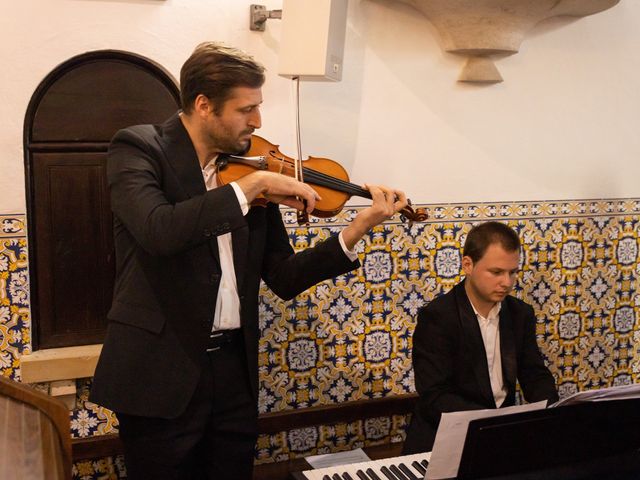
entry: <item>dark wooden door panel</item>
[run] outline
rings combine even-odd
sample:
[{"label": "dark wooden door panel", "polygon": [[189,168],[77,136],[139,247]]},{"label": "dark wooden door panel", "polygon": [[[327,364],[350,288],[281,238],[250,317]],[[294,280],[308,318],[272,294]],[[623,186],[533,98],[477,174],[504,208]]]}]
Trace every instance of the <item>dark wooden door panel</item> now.
[{"label": "dark wooden door panel", "polygon": [[34,249],[38,267],[38,297],[41,305],[52,307],[40,309],[38,322],[41,349],[66,345],[71,340],[76,344],[101,342],[106,325],[106,316],[111,300],[114,265],[111,215],[104,166],[106,153],[35,153],[34,158],[34,187],[33,191],[35,235],[38,239]]},{"label": "dark wooden door panel", "polygon": [[109,142],[116,130],[137,124],[162,122],[177,110],[176,91],[167,88],[166,79],[150,75],[148,69],[130,60],[114,59],[98,59],[82,63],[60,74],[48,89],[46,95],[42,99],[34,116],[31,141],[36,142]]}]

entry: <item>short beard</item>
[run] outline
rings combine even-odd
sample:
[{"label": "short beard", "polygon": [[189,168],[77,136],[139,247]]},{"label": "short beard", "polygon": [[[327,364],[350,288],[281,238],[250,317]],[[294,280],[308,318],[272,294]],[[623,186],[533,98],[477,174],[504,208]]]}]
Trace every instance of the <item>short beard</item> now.
[{"label": "short beard", "polygon": [[250,140],[246,142],[246,146],[241,149],[234,154],[235,155],[239,156],[243,156],[250,150],[251,146],[251,140]]},{"label": "short beard", "polygon": [[213,142],[217,147],[221,153],[232,155],[241,156],[246,154],[250,150],[251,144],[250,140],[245,143],[245,141],[239,142],[241,141],[233,142],[229,141],[228,138],[222,137],[217,137],[213,136],[211,138]]}]

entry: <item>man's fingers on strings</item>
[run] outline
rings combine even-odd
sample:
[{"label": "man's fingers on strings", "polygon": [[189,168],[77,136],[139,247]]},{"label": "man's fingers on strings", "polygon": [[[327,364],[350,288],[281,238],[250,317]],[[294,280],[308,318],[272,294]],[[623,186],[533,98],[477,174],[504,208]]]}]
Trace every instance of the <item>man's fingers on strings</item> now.
[{"label": "man's fingers on strings", "polygon": [[384,208],[384,212],[389,218],[397,211],[396,208],[397,195],[396,194],[397,191],[383,185],[378,185],[373,188],[377,189],[381,192],[383,200],[382,200]]},{"label": "man's fingers on strings", "polygon": [[369,191],[374,204],[384,202],[387,200],[385,194],[380,187],[375,185],[365,184],[364,188]]},{"label": "man's fingers on strings", "polygon": [[396,213],[397,212],[401,210],[407,206],[408,205],[408,201],[406,196],[404,192],[399,190],[394,190],[394,194],[395,200],[394,205]]}]

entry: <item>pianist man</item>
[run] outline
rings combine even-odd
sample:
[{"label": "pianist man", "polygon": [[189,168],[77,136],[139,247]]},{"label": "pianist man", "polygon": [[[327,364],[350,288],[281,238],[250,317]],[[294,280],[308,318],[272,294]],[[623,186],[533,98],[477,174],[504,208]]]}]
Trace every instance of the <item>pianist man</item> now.
[{"label": "pianist man", "polygon": [[437,298],[419,312],[418,321],[413,337],[413,363],[416,388],[419,398],[409,426],[403,454],[431,451],[442,412],[497,408],[514,405],[517,380],[528,403],[547,399],[550,403],[558,400],[554,379],[545,365],[536,342],[535,329],[536,319],[531,306],[509,295],[515,284],[520,258],[520,241],[516,233],[506,225],[496,222],[487,222],[476,226],[469,232],[464,248],[462,262],[465,279],[446,294]]}]

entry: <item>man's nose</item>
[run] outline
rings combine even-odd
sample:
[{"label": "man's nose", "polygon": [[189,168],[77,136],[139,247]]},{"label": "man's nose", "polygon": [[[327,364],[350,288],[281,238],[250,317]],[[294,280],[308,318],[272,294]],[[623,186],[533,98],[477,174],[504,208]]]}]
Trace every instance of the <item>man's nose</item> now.
[{"label": "man's nose", "polygon": [[249,126],[250,126],[255,129],[259,129],[261,126],[261,114],[260,112],[257,108],[253,113],[249,119]]},{"label": "man's nose", "polygon": [[511,288],[515,283],[515,275],[512,274],[508,272],[504,272],[506,273],[501,276],[501,283],[503,286]]}]

